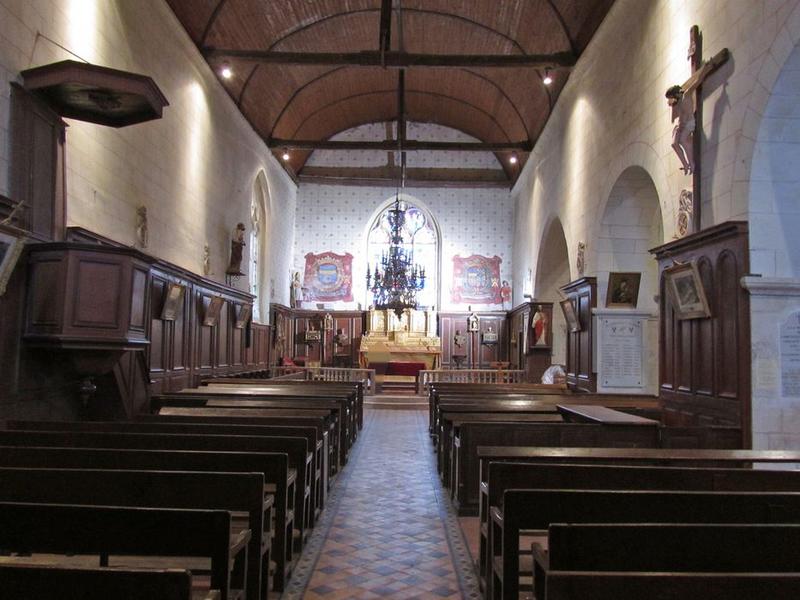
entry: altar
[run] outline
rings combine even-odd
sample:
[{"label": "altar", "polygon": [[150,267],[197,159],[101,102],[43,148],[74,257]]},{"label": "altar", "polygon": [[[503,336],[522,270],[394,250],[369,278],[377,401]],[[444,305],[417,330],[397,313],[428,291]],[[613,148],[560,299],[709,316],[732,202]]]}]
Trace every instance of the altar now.
[{"label": "altar", "polygon": [[424,366],[425,371],[439,368],[441,356],[441,341],[436,334],[436,316],[434,311],[423,311],[407,309],[399,319],[392,310],[370,310],[368,318],[368,331],[362,336],[359,352],[359,360],[362,368],[372,368],[382,373],[404,368],[399,365],[415,365],[415,370],[419,371],[419,366]]}]

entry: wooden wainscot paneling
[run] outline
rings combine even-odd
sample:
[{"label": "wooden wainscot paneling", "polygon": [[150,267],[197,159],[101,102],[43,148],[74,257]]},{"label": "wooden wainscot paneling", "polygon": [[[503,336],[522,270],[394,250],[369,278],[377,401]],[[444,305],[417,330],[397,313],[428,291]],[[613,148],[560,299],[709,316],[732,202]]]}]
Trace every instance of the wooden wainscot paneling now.
[{"label": "wooden wainscot paneling", "polygon": [[[460,361],[452,357],[465,356],[461,368],[485,369],[492,368],[492,363],[508,361],[508,335],[507,313],[498,311],[473,313],[478,317],[478,331],[470,331],[468,320],[471,312],[441,312],[438,316],[438,329],[442,344],[442,368],[451,369],[457,368]],[[465,339],[465,344],[459,348],[454,342],[457,330]]]},{"label": "wooden wainscot paneling", "polygon": [[[749,272],[748,229],[746,222],[727,222],[650,250],[659,262],[660,279],[659,298],[660,316],[660,394],[666,422],[671,425],[724,425],[741,427],[743,447],[750,447],[751,413],[749,296],[740,285],[741,278]],[[667,292],[664,271],[678,263],[694,263],[703,285],[711,316],[706,318],[678,319],[671,295]]]},{"label": "wooden wainscot paneling", "polygon": [[[290,356],[295,361],[329,367],[335,366],[354,367],[358,366],[358,353],[361,337],[365,329],[367,313],[363,311],[288,309],[282,307],[275,312],[277,320],[281,314],[284,320],[283,326],[287,341],[286,348],[293,348],[294,355]],[[276,320],[276,328],[280,326]],[[337,342],[337,335],[341,336]]]},{"label": "wooden wainscot paneling", "polygon": [[592,309],[596,307],[597,298],[596,277],[583,277],[560,287],[566,298],[570,300],[581,328],[576,331],[571,331],[568,323],[567,330],[567,382],[570,387],[583,391],[596,392],[596,373],[594,369],[593,355],[594,339]]}]

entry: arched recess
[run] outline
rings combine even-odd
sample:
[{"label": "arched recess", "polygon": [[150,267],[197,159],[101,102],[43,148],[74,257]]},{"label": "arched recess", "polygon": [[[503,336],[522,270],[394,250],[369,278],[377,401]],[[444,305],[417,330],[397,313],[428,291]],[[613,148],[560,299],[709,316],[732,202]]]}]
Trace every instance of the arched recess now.
[{"label": "arched recess", "polygon": [[256,176],[253,186],[250,215],[249,263],[248,267],[249,291],[256,297],[253,309],[253,320],[258,322],[267,323],[269,319],[269,300],[272,294],[272,282],[269,278],[269,236],[270,216],[269,187],[263,170]]},{"label": "arched recess", "polygon": [[643,167],[631,166],[622,172],[610,191],[602,217],[597,244],[597,266],[598,306],[602,307],[606,305],[607,286],[610,272],[627,272],[642,273],[638,296],[637,309],[656,311],[658,306],[654,297],[658,294],[658,265],[648,250],[663,243],[662,217],[658,193],[651,177]]},{"label": "arched recess", "polygon": [[776,80],[763,113],[754,148],[750,182],[750,238],[751,272],[767,277],[800,277],[800,206],[797,201],[800,184],[800,82],[800,45],[796,45],[784,64]]},{"label": "arched recess", "polygon": [[[401,192],[399,201],[406,206],[406,217],[403,232],[403,247],[413,253],[414,263],[424,267],[426,272],[425,288],[418,296],[418,305],[428,307],[441,307],[441,231],[438,223],[429,209],[417,199]],[[374,273],[376,263],[384,248],[388,248],[388,211],[394,206],[395,196],[386,200],[373,214],[367,224],[365,235],[365,246],[367,261],[363,273],[368,268]],[[370,306],[373,301],[372,294],[365,288],[365,305]]]},{"label": "arched recess", "polygon": [[554,302],[553,313],[553,331],[552,363],[566,365],[566,324],[558,302],[562,297],[558,289],[570,281],[569,257],[566,239],[562,224],[558,218],[554,217],[546,229],[540,246],[536,271],[536,280],[534,290],[534,299],[546,302]]}]

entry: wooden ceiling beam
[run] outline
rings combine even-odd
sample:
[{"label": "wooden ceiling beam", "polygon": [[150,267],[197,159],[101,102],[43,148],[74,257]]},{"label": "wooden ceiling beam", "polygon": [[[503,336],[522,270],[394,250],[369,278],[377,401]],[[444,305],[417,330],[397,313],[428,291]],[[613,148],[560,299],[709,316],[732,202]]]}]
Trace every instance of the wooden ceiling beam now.
[{"label": "wooden ceiling beam", "polygon": [[[477,142],[444,142],[409,140],[404,140],[402,146],[403,151],[454,151],[477,152],[498,152],[511,151],[530,152],[533,144],[529,141],[491,143]],[[370,141],[343,141],[321,140],[296,140],[273,138],[265,141],[269,148],[289,148],[309,150],[368,150],[391,151],[398,150],[398,140]]]},{"label": "wooden ceiling beam", "polygon": [[418,67],[437,68],[469,67],[476,68],[537,68],[568,69],[575,65],[577,58],[572,52],[560,52],[551,54],[511,55],[473,55],[465,54],[449,55],[415,54],[392,51],[385,52],[375,51],[367,51],[352,53],[317,53],[264,51],[205,48],[202,52],[208,60],[236,59],[273,64],[344,66],[363,67],[414,68]]},{"label": "wooden ceiling beam", "polygon": [[[420,168],[406,168],[406,187],[462,187],[485,188],[508,188],[512,184],[505,172],[499,169]],[[319,167],[305,166],[299,174],[299,183],[310,183],[334,185],[384,186],[395,187],[401,169],[396,166],[370,167]]]},{"label": "wooden ceiling beam", "polygon": [[392,0],[382,0],[380,18],[379,43],[379,48],[382,59],[382,63],[384,62],[386,53],[390,52],[391,36],[392,2]]}]

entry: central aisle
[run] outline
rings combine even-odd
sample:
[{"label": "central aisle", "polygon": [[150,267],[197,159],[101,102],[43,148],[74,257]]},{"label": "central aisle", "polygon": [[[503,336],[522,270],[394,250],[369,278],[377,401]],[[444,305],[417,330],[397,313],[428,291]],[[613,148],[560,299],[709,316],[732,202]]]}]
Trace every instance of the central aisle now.
[{"label": "central aisle", "polygon": [[427,413],[420,411],[366,409],[365,424],[348,465],[338,479],[329,504],[298,564],[288,589],[282,597],[286,600],[393,598],[406,600],[419,599],[479,599],[476,577],[454,513],[440,486],[428,431]]}]

